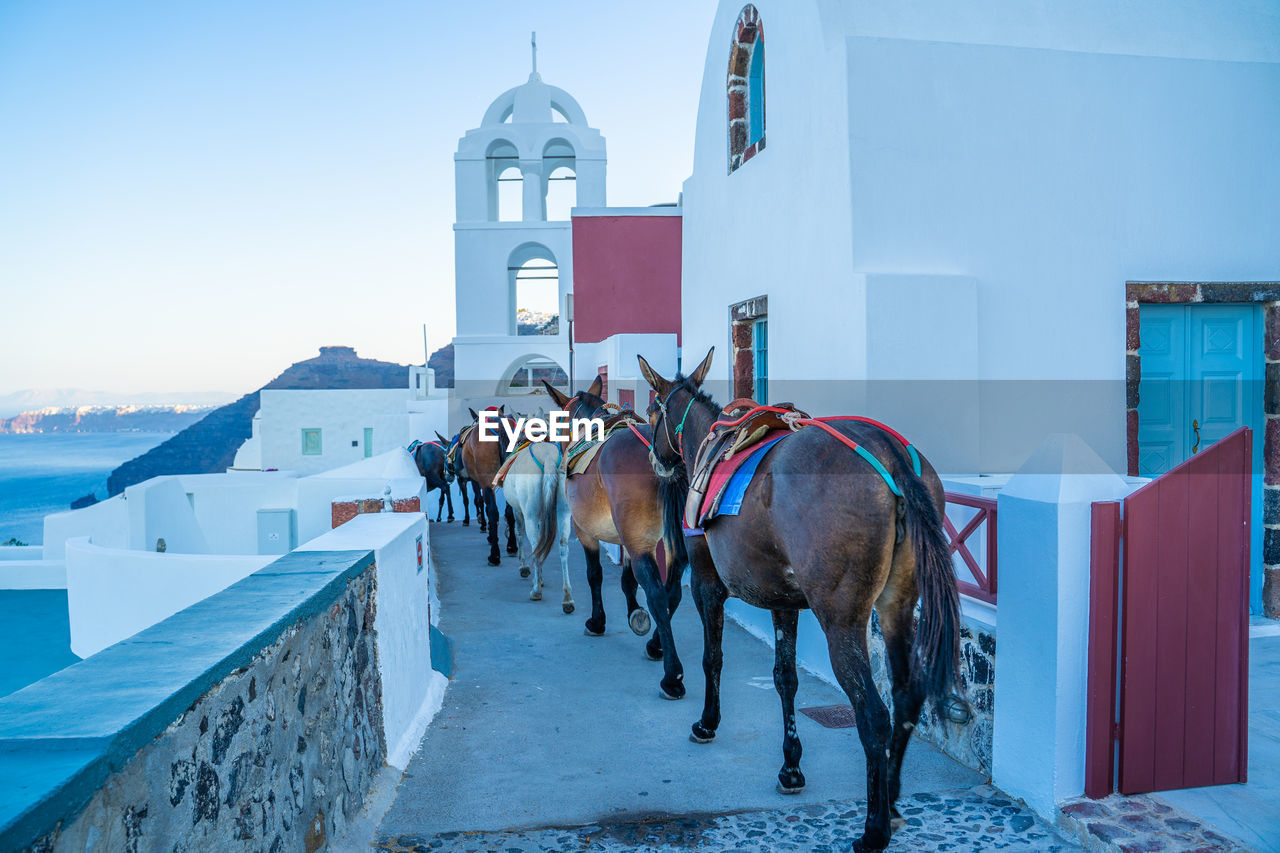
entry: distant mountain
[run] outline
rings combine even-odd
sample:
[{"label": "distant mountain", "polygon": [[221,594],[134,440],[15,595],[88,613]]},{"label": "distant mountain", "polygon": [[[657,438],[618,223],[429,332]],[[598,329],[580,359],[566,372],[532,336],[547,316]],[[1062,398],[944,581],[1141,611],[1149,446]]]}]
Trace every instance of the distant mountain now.
[{"label": "distant mountain", "polygon": [[221,473],[232,465],[237,450],[251,434],[253,417],[259,407],[259,391],[267,389],[385,389],[402,388],[408,392],[408,366],[375,360],[359,358],[354,348],[343,346],[322,346],[318,357],[295,363],[265,386],[211,412],[203,418],[144,454],[124,463],[113,471],[108,479],[108,494],[114,496],[129,486],[160,475],[211,473]]},{"label": "distant mountain", "polygon": [[559,333],[559,313],[534,311],[527,309],[519,308],[516,313],[517,325],[517,335],[555,335]]},{"label": "distant mountain", "polygon": [[176,432],[196,422],[213,410],[213,406],[168,405],[154,406],[113,406],[48,407],[20,413],[10,418],[0,418],[0,434],[37,433],[59,432],[64,433],[91,433],[137,431],[158,432]]},{"label": "distant mountain", "polygon": [[151,392],[127,393],[69,388],[54,389],[26,389],[0,395],[0,418],[9,418],[25,412],[49,408],[60,408],[94,406],[100,407],[185,405],[190,406],[211,406],[220,405],[234,399],[235,395],[229,392]]}]

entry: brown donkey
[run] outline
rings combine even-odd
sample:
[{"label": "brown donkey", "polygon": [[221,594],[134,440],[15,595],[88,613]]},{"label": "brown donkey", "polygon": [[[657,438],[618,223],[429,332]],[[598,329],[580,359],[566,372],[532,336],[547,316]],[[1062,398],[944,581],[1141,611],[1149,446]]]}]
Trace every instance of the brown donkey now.
[{"label": "brown donkey", "polygon": [[[868,813],[863,836],[854,843],[854,850],[879,850],[890,842],[903,754],[927,696],[940,705],[956,690],[958,666],[958,594],[942,523],[946,497],[936,472],[922,456],[918,476],[905,446],[879,425],[842,419],[828,425],[869,452],[886,470],[889,480],[842,441],[819,427],[805,427],[781,440],[766,454],[745,494],[739,515],[724,515],[706,522],[705,543],[711,561],[694,554],[691,590],[706,625],[722,625],[725,597],[732,595],[772,613],[776,637],[774,680],[783,704],[784,756],[777,789],[786,794],[804,788],[794,708],[796,688],[795,649],[798,611],[812,609],[826,636],[832,667],[855,712],[867,768]],[[655,456],[666,466],[684,469],[716,422],[721,408],[699,390],[710,366],[714,348],[690,376],[664,380],[640,357],[641,370],[658,395],[652,411]],[[877,690],[868,655],[868,625],[873,606],[878,612],[892,677],[893,720]],[[719,703],[710,696],[718,687],[719,637],[708,628],[708,696],[703,718],[693,727],[693,741],[710,742],[719,723]],[[916,599],[921,599],[919,628],[912,627]]]},{"label": "brown donkey", "polygon": [[[664,661],[664,676],[660,684],[661,696],[672,700],[684,697],[683,668],[676,652],[670,621],[682,598],[682,578],[687,561],[682,535],[665,545],[668,567],[665,578],[661,577],[657,556],[658,543],[664,540],[662,484],[655,475],[649,456],[652,431],[648,424],[637,424],[635,430],[622,429],[612,434],[585,470],[566,479],[566,490],[575,532],[584,550],[592,599],[592,613],[586,624],[586,633],[595,637],[605,632],[605,617],[601,593],[603,573],[600,558],[600,543],[620,544],[625,550],[622,583],[632,631],[643,636],[650,628],[650,617],[638,604],[635,593],[638,585],[644,587],[647,603],[658,629],[644,648],[649,659]],[[599,377],[588,390],[569,397],[544,381],[547,391],[560,409],[568,411],[572,418],[597,417],[605,405],[599,394],[602,389]]]},{"label": "brown donkey", "polygon": [[[470,430],[462,447],[463,464],[469,478],[478,483],[480,487],[487,519],[487,537],[490,548],[488,559],[489,564],[495,566],[500,564],[498,511],[493,480],[506,457],[506,440],[500,429],[497,441],[480,441],[479,417],[473,408],[469,412],[477,426]],[[505,513],[508,531],[506,549],[508,554],[518,554],[518,547],[515,534],[514,511],[508,506]],[[499,407],[497,411],[499,418],[505,418],[504,407]],[[521,577],[529,577],[529,568],[522,568]]]}]

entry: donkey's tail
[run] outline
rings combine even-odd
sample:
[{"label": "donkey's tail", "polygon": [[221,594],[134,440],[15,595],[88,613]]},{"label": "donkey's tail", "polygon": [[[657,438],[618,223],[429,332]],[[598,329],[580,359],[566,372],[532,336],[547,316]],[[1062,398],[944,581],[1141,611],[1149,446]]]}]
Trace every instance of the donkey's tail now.
[{"label": "donkey's tail", "polygon": [[663,521],[662,539],[665,549],[669,567],[680,568],[687,564],[689,560],[683,527],[683,522],[689,487],[685,466],[677,464],[669,477],[658,476],[658,488]]},{"label": "donkey's tail", "polygon": [[[562,471],[558,461],[540,460],[534,457],[542,469],[540,485],[540,527],[538,540],[534,547],[533,558],[539,566],[546,560],[557,540],[559,531],[558,516],[559,492],[561,485]],[[551,443],[544,444],[536,443],[531,445],[528,451],[533,457],[541,446],[554,447]]]},{"label": "donkey's tail", "polygon": [[959,690],[959,595],[941,516],[923,480],[918,476],[906,475],[901,478],[904,489],[906,524],[915,558],[915,569],[921,604],[920,618],[914,639],[911,661],[911,679],[938,708]]}]

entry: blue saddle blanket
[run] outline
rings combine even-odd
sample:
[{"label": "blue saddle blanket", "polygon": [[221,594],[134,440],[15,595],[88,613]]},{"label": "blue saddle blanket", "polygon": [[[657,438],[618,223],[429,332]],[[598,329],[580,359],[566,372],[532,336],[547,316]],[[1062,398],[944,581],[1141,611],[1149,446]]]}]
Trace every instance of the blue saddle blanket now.
[{"label": "blue saddle blanket", "polygon": [[776,443],[789,434],[784,432],[748,449],[749,456],[732,474],[711,514],[704,517],[704,522],[721,515],[739,515],[745,493],[758,467],[768,452]]}]

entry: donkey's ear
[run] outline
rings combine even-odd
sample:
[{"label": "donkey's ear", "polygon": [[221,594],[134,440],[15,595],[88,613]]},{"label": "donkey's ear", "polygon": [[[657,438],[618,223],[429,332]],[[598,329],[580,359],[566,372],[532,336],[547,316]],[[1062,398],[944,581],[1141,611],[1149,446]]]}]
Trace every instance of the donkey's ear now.
[{"label": "donkey's ear", "polygon": [[710,369],[715,348],[713,346],[695,370],[690,374],[689,379],[695,387],[700,388],[704,381]]},{"label": "donkey's ear", "polygon": [[572,398],[566,395],[557,389],[544,379],[543,383],[548,393],[560,409],[568,409]]},{"label": "donkey's ear", "polygon": [[637,354],[638,362],[643,376],[659,397],[665,396],[671,387],[671,383],[666,380],[657,373],[641,355]]},{"label": "donkey's ear", "polygon": [[435,431],[437,438],[441,444],[447,445],[450,441],[447,439],[437,431]]},{"label": "donkey's ear", "polygon": [[589,387],[586,393],[590,396],[600,397],[603,390],[603,376],[597,375],[595,379]]},{"label": "donkey's ear", "polygon": [[502,418],[505,414],[505,404],[503,404],[498,407],[497,413],[499,418]]},{"label": "donkey's ear", "polygon": [[468,410],[470,413],[472,420],[478,422],[479,418],[478,414],[474,408],[469,408]]}]

